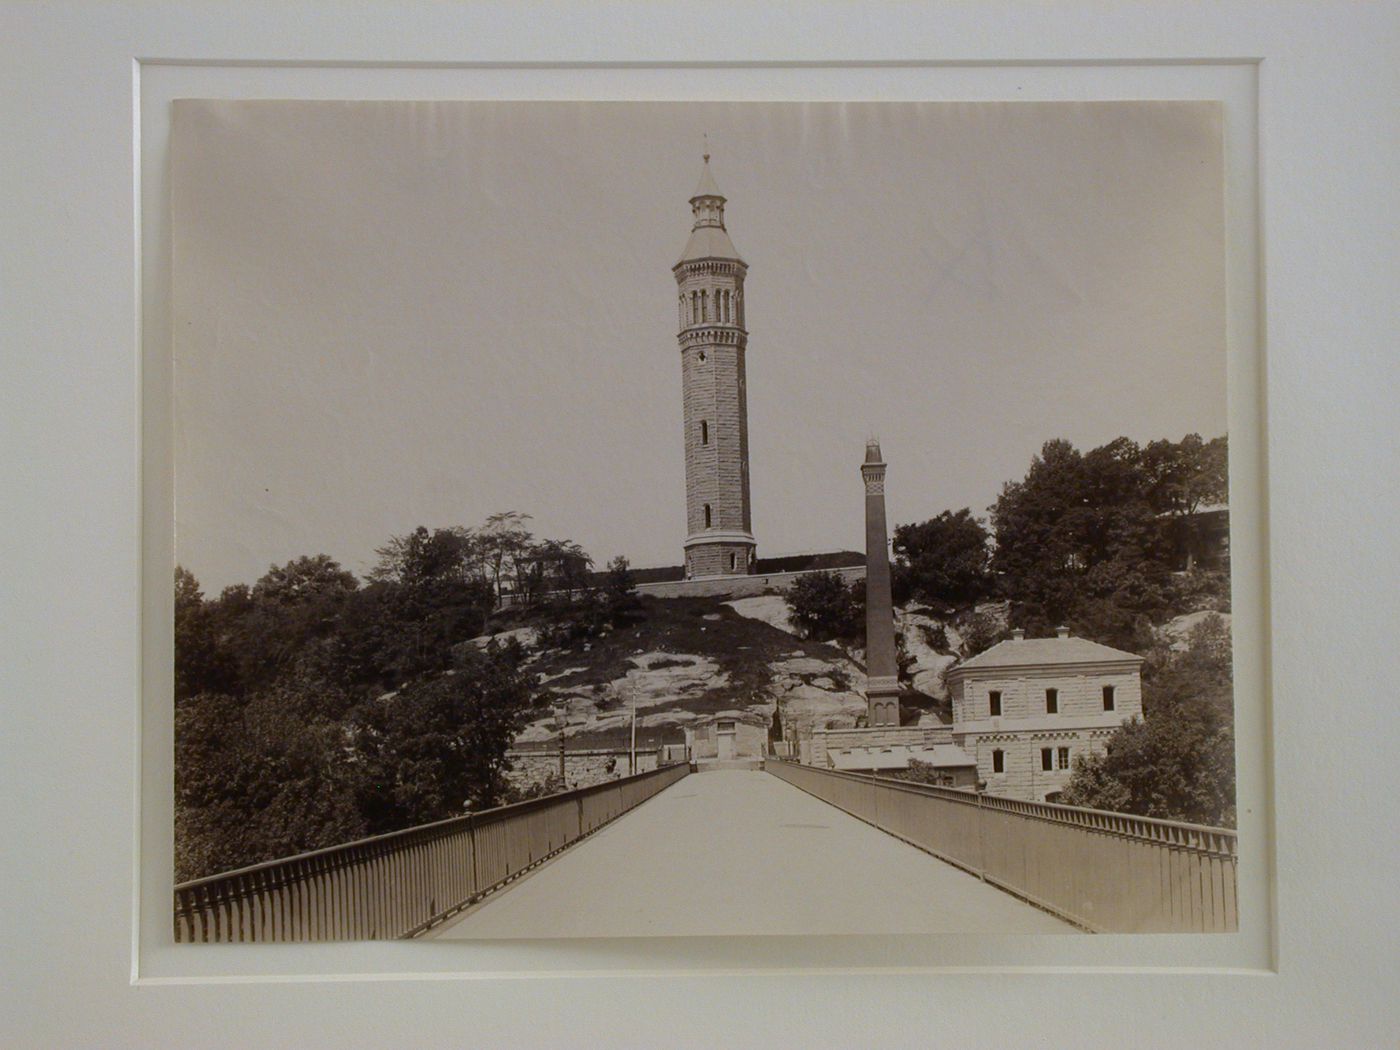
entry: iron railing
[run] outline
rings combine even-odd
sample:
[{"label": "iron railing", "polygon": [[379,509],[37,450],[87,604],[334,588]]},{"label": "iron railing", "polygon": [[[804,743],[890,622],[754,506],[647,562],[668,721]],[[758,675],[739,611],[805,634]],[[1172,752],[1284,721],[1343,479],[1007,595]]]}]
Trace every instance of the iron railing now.
[{"label": "iron railing", "polygon": [[275,860],[176,885],[174,889],[174,932],[176,941],[300,941],[346,939],[384,939],[417,936],[660,792],[690,772],[687,764],[676,764],[617,780]]},{"label": "iron railing", "polygon": [[1098,932],[1234,932],[1238,930],[1236,831],[1062,805],[999,798],[966,791],[769,760],[765,767],[781,779],[869,823],[1084,928]]}]

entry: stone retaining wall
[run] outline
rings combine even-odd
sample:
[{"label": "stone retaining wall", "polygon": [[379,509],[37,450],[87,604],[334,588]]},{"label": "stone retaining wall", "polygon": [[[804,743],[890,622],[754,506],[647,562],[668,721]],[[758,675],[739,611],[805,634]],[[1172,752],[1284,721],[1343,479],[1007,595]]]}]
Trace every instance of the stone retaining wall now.
[{"label": "stone retaining wall", "polygon": [[[592,751],[566,754],[565,777],[568,789],[579,788],[627,776],[629,771],[628,753]],[[559,760],[556,752],[532,754],[518,753],[509,756],[513,767],[506,777],[513,788],[524,790],[536,784],[542,784],[558,774]],[[657,751],[639,751],[637,755],[637,773],[646,772],[657,768]],[[609,760],[613,761],[613,769],[608,771]]]},{"label": "stone retaining wall", "polygon": [[719,597],[734,598],[754,596],[766,593],[778,593],[788,590],[799,577],[814,572],[830,572],[838,574],[848,583],[865,579],[865,566],[852,566],[840,568],[778,573],[709,577],[686,580],[637,584],[636,593],[662,598],[691,597]]}]

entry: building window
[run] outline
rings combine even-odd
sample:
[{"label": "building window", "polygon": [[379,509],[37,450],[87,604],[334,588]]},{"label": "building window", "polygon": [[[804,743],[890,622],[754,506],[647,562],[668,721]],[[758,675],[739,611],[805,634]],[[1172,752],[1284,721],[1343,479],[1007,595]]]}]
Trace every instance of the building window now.
[{"label": "building window", "polygon": [[1046,713],[1055,715],[1058,711],[1058,689],[1051,688],[1045,691],[1045,697]]},{"label": "building window", "polygon": [[992,750],[992,768],[994,773],[1004,773],[1004,752],[999,749]]},{"label": "building window", "polygon": [[709,313],[708,290],[702,290],[700,294],[701,320],[708,321]]},{"label": "building window", "polygon": [[989,691],[989,711],[991,717],[999,717],[1002,712],[1001,706],[1002,694],[1000,691]]},{"label": "building window", "polygon": [[700,424],[701,445],[708,445],[708,424],[706,420],[702,420]]},{"label": "building window", "polygon": [[1057,768],[1064,771],[1070,767],[1070,749],[1066,746],[1062,746],[1057,749]]},{"label": "building window", "polygon": [[730,552],[729,557],[729,569],[732,573],[737,570],[737,554],[734,552]]},{"label": "building window", "polygon": [[712,526],[712,512],[710,504],[704,504],[704,524],[707,529]]},{"label": "building window", "polygon": [[1053,768],[1053,748],[1041,748],[1041,766],[1043,771],[1051,771]]},{"label": "building window", "polygon": [[1115,687],[1112,685],[1105,685],[1102,689],[1103,711],[1110,712],[1115,710]]}]

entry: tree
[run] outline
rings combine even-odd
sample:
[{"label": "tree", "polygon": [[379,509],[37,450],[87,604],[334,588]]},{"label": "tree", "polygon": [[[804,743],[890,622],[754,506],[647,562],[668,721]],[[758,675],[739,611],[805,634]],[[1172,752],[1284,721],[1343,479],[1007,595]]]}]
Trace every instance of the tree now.
[{"label": "tree", "polygon": [[984,651],[1005,638],[1007,634],[1005,625],[1001,619],[986,612],[974,612],[960,631],[961,641],[961,657],[970,658]]},{"label": "tree", "polygon": [[968,508],[955,512],[946,511],[924,522],[899,526],[895,529],[892,549],[898,566],[907,571],[909,584],[914,597],[931,602],[968,603],[986,597],[991,590],[989,533]]},{"label": "tree", "polygon": [[334,720],[318,714],[315,707],[324,701],[318,690],[309,693],[293,682],[245,700],[218,693],[202,693],[177,703],[175,721],[176,878],[181,881],[279,857],[342,843],[363,835],[365,825],[355,805],[356,767],[347,750],[344,729]]},{"label": "tree", "polygon": [[588,588],[592,559],[578,544],[571,541],[545,540],[529,544],[518,560],[517,581],[517,592],[527,604],[533,604],[547,594],[563,597],[566,602]]},{"label": "tree", "polygon": [[[1144,468],[1147,474],[1149,498],[1175,549],[1185,556],[1185,569],[1194,570],[1196,545],[1192,532],[1198,523],[1194,516],[1207,504],[1224,503],[1228,497],[1228,444],[1225,436],[1204,443],[1198,434],[1189,434],[1178,443],[1163,440],[1150,443],[1143,451]],[[1211,580],[1216,597],[1222,597],[1218,580]]]},{"label": "tree", "polygon": [[524,523],[530,520],[530,515],[512,511],[493,513],[476,535],[482,561],[486,567],[494,586],[498,603],[503,598],[507,581],[514,580],[518,584],[524,558],[528,552],[532,537]]},{"label": "tree", "polygon": [[421,675],[443,671],[451,666],[453,648],[480,634],[495,603],[494,584],[480,571],[474,533],[462,528],[430,530],[421,525],[408,534],[393,537],[377,551],[380,557],[370,576],[372,582],[348,603],[340,618],[340,637],[355,679],[390,689]]},{"label": "tree", "polygon": [[458,815],[467,807],[478,809],[499,804],[506,792],[509,767],[506,752],[533,702],[533,678],[493,650],[463,653],[453,670],[416,680],[397,692],[364,703],[354,718],[355,749],[365,771],[360,783],[360,808],[373,831],[388,831]]},{"label": "tree", "polygon": [[269,689],[293,666],[306,645],[335,634],[343,606],[359,591],[356,579],[325,554],[294,559],[283,566],[274,566],[250,588],[240,585],[227,588],[215,602],[205,604],[224,670],[217,682],[206,683],[206,691],[226,691],[243,697]]},{"label": "tree", "polygon": [[610,619],[614,626],[620,627],[641,618],[641,603],[636,593],[636,584],[627,558],[620,555],[608,563],[604,588]]},{"label": "tree", "polygon": [[468,568],[468,552],[472,542],[471,532],[461,529],[431,529],[420,526],[408,534],[392,537],[388,543],[376,550],[379,560],[369,574],[370,580],[416,586],[426,582],[451,579],[464,580],[474,575]]},{"label": "tree", "polygon": [[217,690],[224,686],[229,676],[229,664],[219,649],[214,621],[197,580],[188,570],[177,566],[174,577],[174,692],[177,700],[210,689]]},{"label": "tree", "polygon": [[1235,821],[1234,736],[1229,632],[1218,616],[1208,617],[1191,632],[1185,652],[1158,655],[1145,667],[1143,693],[1144,718],[1129,721],[1110,738],[1103,755],[1078,758],[1062,799],[1069,804],[1203,824],[1233,826]]},{"label": "tree", "polygon": [[1066,441],[1048,441],[1022,481],[1007,484],[991,512],[996,540],[992,563],[1004,593],[1013,600],[1011,620],[1032,634],[1044,633],[1061,624],[1070,624],[1085,634],[1123,648],[1142,644],[1145,628],[1169,615],[1173,599],[1171,524],[1161,509],[1173,489],[1165,463],[1175,461],[1172,443],[1155,443],[1150,454],[1127,438],[1119,438],[1082,455]]},{"label": "tree", "polygon": [[1191,433],[1176,443],[1166,440],[1153,441],[1144,448],[1142,459],[1151,501],[1156,512],[1179,518],[1194,514],[1203,505],[1225,502],[1228,490],[1228,440],[1224,435],[1206,442],[1197,434]]},{"label": "tree", "polygon": [[855,641],[863,634],[864,597],[863,581],[850,586],[837,572],[818,571],[800,575],[784,596],[793,621],[805,637],[817,640]]},{"label": "tree", "polygon": [[325,554],[295,558],[281,567],[273,565],[253,586],[251,596],[256,602],[270,602],[288,606],[309,604],[336,600],[356,590],[358,585],[354,576]]}]

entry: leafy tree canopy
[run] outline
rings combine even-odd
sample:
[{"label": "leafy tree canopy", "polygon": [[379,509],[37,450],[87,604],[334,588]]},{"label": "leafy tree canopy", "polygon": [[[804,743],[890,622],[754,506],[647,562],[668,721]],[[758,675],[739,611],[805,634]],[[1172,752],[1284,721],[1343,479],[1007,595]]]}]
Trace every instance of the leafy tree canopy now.
[{"label": "leafy tree canopy", "polygon": [[959,604],[978,600],[990,594],[992,585],[990,537],[985,527],[972,514],[969,508],[954,512],[946,511],[927,521],[895,527],[892,547],[897,571],[906,572],[912,596],[924,601]]},{"label": "leafy tree canopy", "polygon": [[533,703],[533,679],[508,658],[492,651],[466,653],[451,671],[418,680],[399,691],[364,703],[354,717],[356,752],[365,772],[360,781],[361,808],[373,831],[385,831],[460,815],[466,808],[486,808],[500,803],[506,792],[509,766],[505,753]]},{"label": "leafy tree canopy", "polygon": [[1145,668],[1143,687],[1144,718],[1131,720],[1115,733],[1101,756],[1078,758],[1062,799],[1069,804],[1218,826],[1235,826],[1234,737],[1229,633],[1219,616],[1205,618],[1192,632],[1183,652],[1157,652]]},{"label": "leafy tree canopy", "polygon": [[863,580],[849,586],[840,574],[829,571],[817,571],[799,576],[785,595],[792,622],[805,637],[816,640],[836,640],[851,642],[863,637],[864,621],[864,585]]},{"label": "leafy tree canopy", "polygon": [[497,803],[503,798],[507,748],[532,700],[533,677],[520,669],[525,655],[517,644],[479,652],[469,641],[481,633],[503,587],[550,590],[576,596],[563,617],[594,633],[608,621],[609,605],[591,590],[587,554],[570,541],[534,541],[524,526],[529,516],[507,511],[478,528],[418,529],[387,541],[365,587],[327,555],[306,556],[272,568],[251,586],[234,585],[208,600],[193,575],[181,567],[175,573],[176,816],[178,878],[185,879],[320,847]]}]

